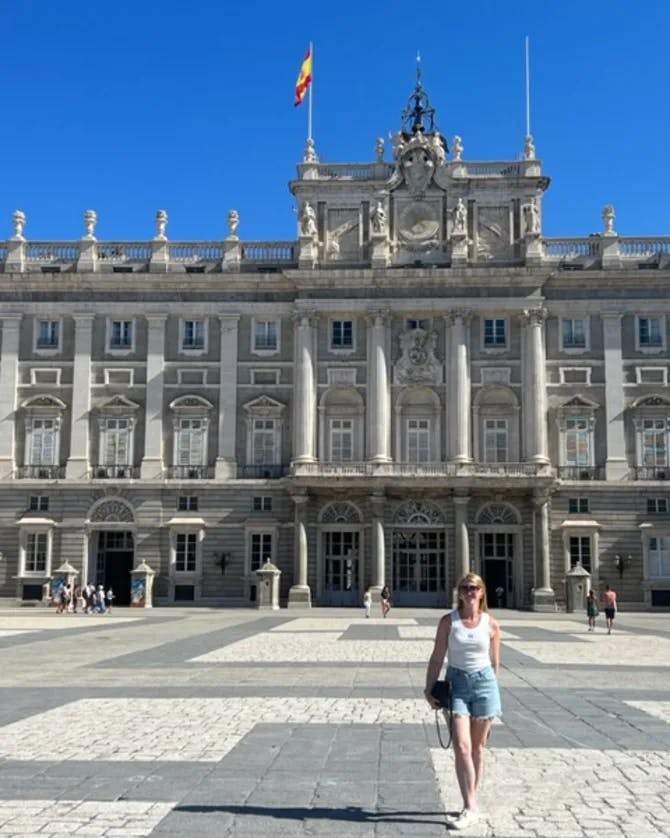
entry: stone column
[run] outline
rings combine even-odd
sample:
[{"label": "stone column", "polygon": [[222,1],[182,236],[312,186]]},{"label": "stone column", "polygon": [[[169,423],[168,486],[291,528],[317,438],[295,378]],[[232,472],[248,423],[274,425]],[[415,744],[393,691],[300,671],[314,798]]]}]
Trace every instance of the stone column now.
[{"label": "stone column", "polygon": [[471,461],[471,388],[468,340],[469,336],[469,313],[454,310],[446,319],[448,331],[447,383],[447,424],[448,434],[447,455],[449,462],[462,463]]},{"label": "stone column", "polygon": [[306,518],[308,499],[306,494],[292,496],[295,506],[294,555],[294,567],[293,584],[289,591],[288,608],[311,608],[311,591],[308,584],[308,544],[306,524]]},{"label": "stone column", "polygon": [[386,567],[385,556],[384,504],[386,499],[384,493],[374,493],[371,498],[372,523],[371,532],[371,586],[372,592],[380,592],[385,583]]},{"label": "stone column", "polygon": [[457,587],[458,582],[462,576],[469,572],[470,568],[469,534],[467,522],[467,508],[469,500],[469,495],[455,494],[453,499],[454,503],[454,533],[455,539],[453,592],[452,599],[455,608],[458,604]]},{"label": "stone column", "polygon": [[147,315],[147,344],[145,414],[145,443],[140,475],[142,479],[161,479],[163,475],[163,422],[164,400],[164,350],[166,315]]},{"label": "stone column", "polygon": [[373,462],[382,463],[390,462],[391,401],[388,362],[388,312],[378,311],[370,314],[367,321],[369,328],[368,359],[369,377],[367,391],[367,404],[369,420],[369,438],[368,459]]},{"label": "stone column", "polygon": [[237,477],[236,446],[237,408],[238,317],[234,316],[219,316],[220,326],[219,402],[218,419],[218,443],[215,473],[215,479],[229,479]]},{"label": "stone column", "polygon": [[606,465],[606,480],[622,480],[627,477],[628,469],[626,454],[624,420],[624,380],[622,346],[621,315],[617,313],[602,313],[604,345],[606,429],[607,456]]},{"label": "stone column", "polygon": [[535,509],[535,576],[537,584],[532,593],[532,608],[536,611],[556,611],[555,595],[551,585],[550,562],[549,513],[549,496],[544,492],[536,491],[533,498]]},{"label": "stone column", "polygon": [[526,460],[540,464],[548,464],[546,385],[546,369],[544,335],[544,324],[546,313],[545,309],[527,310],[523,313],[525,361],[523,382],[526,450]]},{"label": "stone column", "polygon": [[91,355],[92,349],[93,314],[74,315],[74,327],[75,331],[70,440],[70,454],[66,466],[66,479],[83,479],[89,477],[90,435]]},{"label": "stone column", "polygon": [[315,334],[316,317],[311,313],[296,313],[295,319],[295,353],[293,415],[294,427],[294,450],[293,463],[298,464],[315,462],[316,394],[316,384],[315,363],[316,359]]},{"label": "stone column", "polygon": [[2,315],[2,335],[0,365],[0,478],[12,478],[15,465],[15,434],[17,398],[19,344],[21,320],[21,315]]}]

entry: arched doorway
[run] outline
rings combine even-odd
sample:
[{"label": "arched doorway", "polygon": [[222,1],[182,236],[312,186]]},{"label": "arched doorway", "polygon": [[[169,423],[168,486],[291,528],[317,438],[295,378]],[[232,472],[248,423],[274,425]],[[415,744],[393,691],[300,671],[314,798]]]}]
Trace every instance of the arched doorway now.
[{"label": "arched doorway", "polygon": [[445,604],[447,580],[445,519],[443,512],[436,504],[424,501],[409,501],[402,504],[395,513],[392,535],[392,597],[396,604],[406,606],[439,606]]},{"label": "arched doorway", "polygon": [[361,513],[353,504],[346,502],[335,502],[327,505],[322,511],[320,517],[319,556],[320,580],[320,599],[324,605],[341,606],[350,606],[361,605],[363,592]]},{"label": "arched doorway", "polygon": [[135,563],[134,558],[135,541],[134,534],[134,513],[129,504],[120,498],[102,500],[92,508],[87,524],[90,529],[89,550],[89,566],[88,581],[96,585],[102,584],[106,592],[110,587],[114,592],[116,606],[130,606],[130,590],[131,578],[130,573]]},{"label": "arched doorway", "polygon": [[519,588],[521,555],[521,536],[520,515],[510,504],[499,502],[485,504],[476,515],[476,530],[478,541],[478,555],[479,571],[485,583],[489,605],[493,607],[517,607],[521,600]]}]

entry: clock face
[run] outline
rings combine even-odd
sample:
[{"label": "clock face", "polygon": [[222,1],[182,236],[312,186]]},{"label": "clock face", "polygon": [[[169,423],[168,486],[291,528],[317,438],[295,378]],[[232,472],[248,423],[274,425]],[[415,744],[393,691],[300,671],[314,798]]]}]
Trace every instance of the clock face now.
[{"label": "clock face", "polygon": [[439,222],[435,209],[425,201],[415,201],[403,209],[399,217],[399,232],[402,239],[411,242],[424,242],[437,238],[439,229]]}]

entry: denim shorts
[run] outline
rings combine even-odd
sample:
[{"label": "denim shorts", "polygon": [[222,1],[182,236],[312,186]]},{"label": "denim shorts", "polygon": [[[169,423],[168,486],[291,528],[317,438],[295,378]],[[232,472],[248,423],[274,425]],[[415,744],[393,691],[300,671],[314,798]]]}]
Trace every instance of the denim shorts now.
[{"label": "denim shorts", "polygon": [[452,713],[482,719],[489,719],[500,716],[502,712],[498,682],[492,666],[476,672],[469,672],[449,666],[447,670],[447,676],[452,685]]}]

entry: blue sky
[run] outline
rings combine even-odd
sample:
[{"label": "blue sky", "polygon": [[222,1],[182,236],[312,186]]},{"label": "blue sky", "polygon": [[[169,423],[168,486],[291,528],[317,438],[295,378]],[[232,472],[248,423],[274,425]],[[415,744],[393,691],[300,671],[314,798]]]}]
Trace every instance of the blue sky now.
[{"label": "blue sky", "polygon": [[437,112],[438,125],[447,138],[462,135],[467,160],[515,159],[522,152],[525,127],[524,84],[524,36],[531,38],[531,121],[538,154],[552,183],[544,205],[545,235],[584,235],[601,230],[601,209],[606,202],[616,205],[616,230],[623,235],[668,234],[669,150],[670,6],[667,0],[534,2],[407,3],[398,1],[282,2],[117,0],[113,3],[42,0],[18,0],[3,4],[3,45],[0,55],[3,180],[0,195],[0,238],[11,235],[11,214],[16,207],[26,211],[28,239],[78,239],[83,233],[82,212],[89,207],[99,212],[98,238],[110,240],[146,240],[153,235],[155,210],[168,210],[170,239],[220,239],[226,235],[226,213],[233,207],[239,210],[241,238],[270,240],[296,237],[294,202],[287,186],[303,153],[308,106],[292,107],[295,79],[308,42],[314,41],[314,134],[320,159],[331,162],[372,161],[375,138],[397,129],[415,78],[415,55],[421,51],[424,83]]}]

